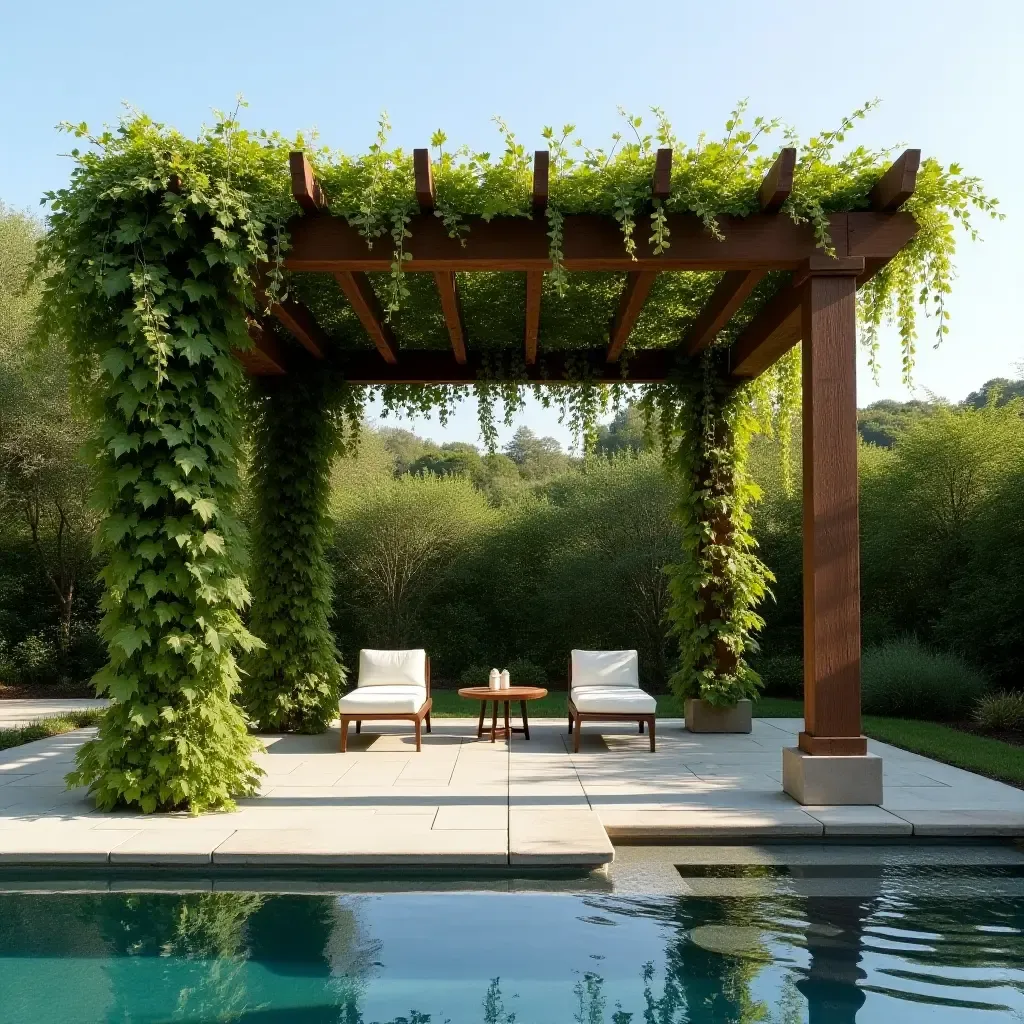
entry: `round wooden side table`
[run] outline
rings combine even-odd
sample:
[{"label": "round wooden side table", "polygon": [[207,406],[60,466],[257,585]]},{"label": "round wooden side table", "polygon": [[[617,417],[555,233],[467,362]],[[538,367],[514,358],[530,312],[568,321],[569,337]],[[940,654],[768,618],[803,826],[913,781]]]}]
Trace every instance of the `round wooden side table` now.
[{"label": "round wooden side table", "polygon": [[[492,690],[487,686],[460,688],[458,692],[460,696],[481,702],[477,738],[481,738],[484,733],[484,720],[488,701],[493,703],[490,733],[491,743],[495,741],[499,736],[511,740],[512,732],[522,732],[526,740],[530,739],[527,711],[527,702],[547,696],[548,690],[540,687],[524,686],[514,686],[501,690]],[[522,721],[523,725],[521,729],[512,727],[510,723],[510,704],[515,701],[520,703]],[[498,705],[503,704],[503,712],[504,726],[498,726]]]}]

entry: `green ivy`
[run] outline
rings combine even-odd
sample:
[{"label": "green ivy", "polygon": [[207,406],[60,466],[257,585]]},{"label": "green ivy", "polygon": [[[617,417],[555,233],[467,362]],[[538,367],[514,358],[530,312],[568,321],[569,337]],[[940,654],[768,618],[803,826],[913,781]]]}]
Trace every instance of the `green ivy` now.
[{"label": "green ivy", "polygon": [[331,542],[330,493],[330,466],[342,443],[344,418],[339,413],[354,396],[334,375],[317,366],[256,382],[251,483],[254,500],[251,630],[267,645],[248,658],[241,696],[243,706],[261,731],[322,732],[337,713],[339,692],[344,676],[329,623],[332,604],[332,575],[327,553]]},{"label": "green ivy", "polygon": [[669,683],[679,698],[699,697],[715,706],[728,706],[743,698],[756,698],[762,681],[746,660],[758,648],[754,633],[764,625],[756,609],[774,578],[756,554],[748,507],[761,493],[745,468],[750,439],[761,429],[748,383],[737,387],[720,370],[722,349],[711,349],[673,383],[650,390],[643,407],[649,422],[658,421],[667,467],[678,481],[680,492],[676,512],[682,535],[682,560],[667,567],[671,599],[668,616],[680,650],[680,664]]},{"label": "green ivy", "polygon": [[[240,615],[250,599],[243,579],[245,538],[235,513],[242,371],[231,351],[248,345],[244,308],[252,302],[250,281],[256,260],[265,259],[271,201],[256,204],[246,189],[237,133],[230,123],[220,125],[192,143],[139,116],[91,141],[96,150],[78,155],[70,187],[47,197],[52,203],[50,229],[40,249],[40,273],[45,274],[42,328],[67,339],[78,368],[79,385],[90,394],[96,433],[91,455],[96,480],[95,501],[105,517],[97,539],[105,589],[101,629],[109,661],[94,679],[99,694],[112,698],[95,738],[81,747],[69,783],[88,786],[99,807],[133,806],[145,811],[232,806],[232,797],[254,793],[261,773],[251,758],[257,746],[234,699],[239,680],[236,652],[252,651],[258,642],[245,628]],[[249,161],[277,162],[281,155],[252,143]]]}]

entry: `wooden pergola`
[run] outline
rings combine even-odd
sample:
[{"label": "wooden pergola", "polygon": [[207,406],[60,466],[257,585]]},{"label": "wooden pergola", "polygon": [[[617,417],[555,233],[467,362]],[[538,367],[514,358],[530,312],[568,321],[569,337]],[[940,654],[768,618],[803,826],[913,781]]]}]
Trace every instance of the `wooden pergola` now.
[{"label": "wooden pergola", "polygon": [[[481,378],[483,359],[467,342],[456,274],[486,271],[526,272],[524,360],[528,382],[566,385],[569,367],[586,366],[592,379],[609,383],[653,384],[668,381],[680,360],[697,355],[713,343],[766,273],[788,271],[792,276],[739,333],[729,350],[728,373],[738,381],[756,377],[802,339],[805,729],[798,744],[808,754],[861,755],[867,752],[860,721],[860,619],[856,392],[856,290],[912,240],[918,228],[913,216],[899,210],[914,191],[921,151],[907,149],[875,183],[869,209],[830,215],[833,257],[817,246],[811,224],[796,224],[781,208],[792,191],[796,151],[784,148],[760,185],[758,214],[719,218],[723,239],[714,238],[695,214],[668,214],[671,248],[657,256],[642,233],[637,234],[635,260],[624,251],[621,229],[611,216],[565,215],[562,263],[566,271],[622,272],[627,276],[606,346],[573,352],[538,352],[543,274],[552,269],[545,217],[474,220],[464,240],[452,239],[434,212],[434,190],[428,149],[414,150],[415,187],[420,212],[412,218],[406,272],[433,274],[450,339],[450,351],[400,349],[366,274],[391,270],[392,255],[386,243],[373,247],[344,218],[332,216],[305,154],[291,153],[292,192],[303,212],[287,224],[292,243],[283,264],[290,271],[332,274],[375,347],[330,355],[350,382],[361,384],[472,384]],[[657,274],[682,271],[722,272],[709,301],[684,336],[664,347],[635,350],[619,361]],[[314,360],[327,358],[332,343],[307,307],[288,299],[270,311]],[[239,357],[254,376],[287,374],[290,353],[269,330],[253,324],[253,348]],[[547,206],[549,153],[535,153],[532,203],[538,213]],[[655,197],[668,198],[673,151],[657,152],[652,190]]]}]

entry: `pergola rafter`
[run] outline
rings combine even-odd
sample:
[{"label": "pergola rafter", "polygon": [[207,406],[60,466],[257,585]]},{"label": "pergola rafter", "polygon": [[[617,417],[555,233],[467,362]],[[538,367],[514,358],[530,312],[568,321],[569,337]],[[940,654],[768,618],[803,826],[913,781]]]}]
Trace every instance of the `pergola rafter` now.
[{"label": "pergola rafter", "polygon": [[[624,272],[627,276],[607,348],[573,352],[572,361],[589,366],[594,379],[608,382],[657,383],[669,379],[680,357],[692,357],[712,345],[767,273],[789,271],[794,277],[771,297],[737,336],[730,350],[730,371],[736,379],[756,377],[799,341],[803,332],[801,311],[807,279],[824,275],[854,276],[859,287],[883,266],[917,233],[916,221],[898,210],[913,193],[921,151],[907,149],[882,176],[871,193],[871,210],[831,214],[829,221],[834,257],[819,249],[810,225],[797,223],[780,211],[792,190],[797,151],[787,147],[781,151],[758,189],[760,212],[748,217],[719,217],[722,238],[713,237],[699,218],[690,214],[668,214],[671,248],[656,255],[650,240],[637,236],[635,258],[624,252],[619,225],[609,216],[565,215],[562,266],[568,271]],[[415,194],[420,211],[412,219],[405,272],[430,272],[434,278],[451,345],[451,352],[401,350],[366,274],[390,271],[393,255],[384,245],[372,246],[342,218],[330,216],[327,200],[304,153],[291,153],[292,194],[304,212],[289,223],[292,244],[283,264],[291,272],[328,272],[334,276],[377,351],[338,353],[353,383],[471,383],[479,379],[483,361],[472,350],[460,302],[457,274],[486,271],[526,272],[524,355],[527,381],[555,384],[567,378],[568,355],[539,352],[543,273],[552,269],[546,218],[498,218],[473,222],[464,238],[452,238],[434,213],[436,202],[429,150],[414,149]],[[636,351],[624,367],[618,363],[659,272],[722,272],[714,291],[682,339],[663,348]],[[309,310],[299,302],[288,300],[271,306],[271,312],[313,357],[323,359],[330,342]],[[254,335],[254,354],[243,361],[249,374],[286,373],[288,358],[266,329]],[[542,150],[534,154],[531,203],[536,214],[545,211],[549,191],[549,152]],[[659,149],[655,158],[651,196],[662,200],[670,195],[672,150]]]}]

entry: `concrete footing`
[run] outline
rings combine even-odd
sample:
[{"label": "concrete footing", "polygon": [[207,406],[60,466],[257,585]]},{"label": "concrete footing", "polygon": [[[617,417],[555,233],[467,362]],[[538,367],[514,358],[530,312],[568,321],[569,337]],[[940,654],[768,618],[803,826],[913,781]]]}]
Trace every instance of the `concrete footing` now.
[{"label": "concrete footing", "polygon": [[883,801],[883,781],[882,758],[873,754],[854,756],[810,755],[797,747],[783,748],[783,790],[802,805],[881,805]]}]

